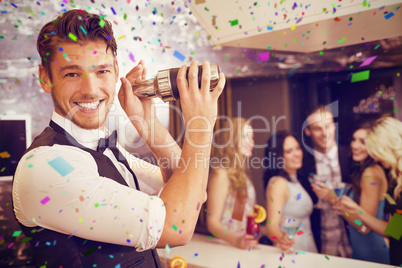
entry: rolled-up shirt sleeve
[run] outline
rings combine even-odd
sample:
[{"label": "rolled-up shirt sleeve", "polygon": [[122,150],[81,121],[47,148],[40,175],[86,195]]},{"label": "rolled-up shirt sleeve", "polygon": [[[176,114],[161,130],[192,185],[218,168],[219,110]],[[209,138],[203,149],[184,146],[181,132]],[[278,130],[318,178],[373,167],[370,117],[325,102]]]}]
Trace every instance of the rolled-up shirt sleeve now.
[{"label": "rolled-up shirt sleeve", "polygon": [[99,176],[97,164],[89,153],[71,146],[55,145],[36,148],[29,152],[21,159],[14,178],[13,189],[13,196],[14,208],[18,221],[28,227],[38,226],[69,235],[74,235],[85,239],[134,247],[139,251],[141,251],[155,247],[162,234],[166,213],[163,201],[157,196],[151,196],[132,188],[118,183],[112,179]]}]

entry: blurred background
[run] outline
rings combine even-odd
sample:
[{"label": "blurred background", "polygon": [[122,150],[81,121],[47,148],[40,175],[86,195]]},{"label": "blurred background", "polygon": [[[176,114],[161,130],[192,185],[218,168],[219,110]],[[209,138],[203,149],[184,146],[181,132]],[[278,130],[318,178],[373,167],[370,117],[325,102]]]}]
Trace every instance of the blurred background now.
[{"label": "blurred background", "polygon": [[[338,110],[337,122],[339,143],[349,145],[352,128],[357,122],[387,114],[402,120],[402,30],[401,1],[387,0],[350,0],[346,1],[312,0],[308,1],[192,0],[163,1],[159,0],[125,0],[105,1],[93,0],[25,1],[21,0],[9,1],[0,0],[0,117],[23,114],[31,115],[31,134],[34,138],[47,126],[53,109],[51,97],[42,90],[38,80],[39,55],[36,50],[36,39],[41,28],[44,24],[70,9],[81,9],[93,13],[106,15],[106,19],[112,22],[118,49],[117,59],[122,77],[143,58],[148,69],[148,78],[152,78],[158,70],[187,65],[192,61],[217,63],[228,79],[226,88],[221,100],[220,115],[248,117],[256,131],[254,156],[262,159],[266,142],[273,130],[288,129],[300,135],[306,111],[319,104],[327,105],[335,103]],[[11,182],[3,179],[0,183],[0,265],[17,266],[30,265],[29,254],[24,253],[26,242],[14,220],[11,211]],[[152,157],[148,149],[143,146],[133,127],[128,123],[117,101],[108,121],[108,128],[125,131],[118,139],[130,151],[142,157]],[[156,99],[159,120],[177,137],[180,130],[180,121],[167,104]],[[263,205],[262,168],[251,169],[254,183],[258,192],[258,203]],[[0,153],[8,141],[3,138],[0,142]]]}]

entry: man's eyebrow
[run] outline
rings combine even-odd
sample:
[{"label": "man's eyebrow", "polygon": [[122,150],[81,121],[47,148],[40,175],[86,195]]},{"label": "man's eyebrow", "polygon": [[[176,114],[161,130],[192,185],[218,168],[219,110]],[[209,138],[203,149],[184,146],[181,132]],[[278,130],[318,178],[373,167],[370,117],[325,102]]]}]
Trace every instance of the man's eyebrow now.
[{"label": "man's eyebrow", "polygon": [[[96,66],[94,65],[88,66],[87,70],[93,71],[97,71],[103,69],[109,68],[113,65],[111,64],[103,64]],[[59,71],[61,72],[65,70],[80,70],[80,71],[84,70],[81,66],[77,65],[68,65],[66,66],[60,67],[60,69]]]},{"label": "man's eyebrow", "polygon": [[82,70],[82,68],[78,65],[68,65],[66,66],[60,67],[59,71],[61,72],[65,70]]}]

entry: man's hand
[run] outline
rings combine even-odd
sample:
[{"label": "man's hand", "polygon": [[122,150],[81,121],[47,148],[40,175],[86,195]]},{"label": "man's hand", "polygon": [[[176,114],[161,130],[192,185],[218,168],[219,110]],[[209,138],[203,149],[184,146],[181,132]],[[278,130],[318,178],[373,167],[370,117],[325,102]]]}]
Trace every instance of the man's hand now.
[{"label": "man's hand", "polygon": [[[184,119],[185,126],[188,127],[188,124],[199,123],[204,127],[206,122],[213,126],[217,116],[217,100],[222,92],[225,84],[225,76],[221,72],[218,84],[211,93],[210,90],[210,65],[207,61],[203,63],[203,69],[201,81],[201,88],[199,88],[198,81],[198,63],[195,61],[190,64],[188,75],[188,82],[186,76],[187,66],[184,65],[179,69],[177,77],[177,83],[180,96],[180,100]],[[206,121],[203,124],[202,121]]]},{"label": "man's hand", "polygon": [[151,125],[152,117],[156,115],[156,111],[150,112],[154,108],[152,104],[153,103],[152,99],[141,100],[133,94],[132,86],[146,79],[147,68],[144,66],[144,62],[142,59],[126,76],[125,78],[121,77],[121,82],[122,84],[118,96],[121,105],[123,109],[142,137],[148,137]]}]

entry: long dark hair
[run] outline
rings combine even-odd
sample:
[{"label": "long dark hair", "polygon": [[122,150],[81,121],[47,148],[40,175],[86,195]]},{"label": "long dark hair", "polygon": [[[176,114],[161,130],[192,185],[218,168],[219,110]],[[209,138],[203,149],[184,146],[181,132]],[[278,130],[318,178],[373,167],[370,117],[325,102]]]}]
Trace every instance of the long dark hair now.
[{"label": "long dark hair", "polygon": [[[354,200],[358,203],[360,198],[361,192],[361,185],[360,187],[363,172],[368,168],[376,165],[376,163],[370,155],[368,155],[366,159],[361,163],[360,163],[353,161],[352,156],[351,147],[350,150],[350,155],[352,160],[351,175],[352,188],[354,195]],[[373,124],[373,122],[369,121],[362,123],[354,130],[352,135],[358,130],[361,129],[368,131],[372,128]],[[353,138],[352,136],[351,142],[352,142]]]},{"label": "long dark hair", "polygon": [[267,167],[264,173],[263,179],[264,187],[264,191],[266,190],[268,183],[271,178],[275,176],[279,176],[283,177],[289,181],[291,180],[289,175],[283,168],[276,165],[272,165],[274,166],[269,165],[269,160],[273,157],[277,159],[283,159],[284,154],[283,147],[286,137],[290,136],[294,137],[300,143],[295,135],[288,131],[278,131],[270,136],[267,142],[267,146],[265,150],[264,166]]}]

